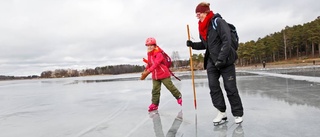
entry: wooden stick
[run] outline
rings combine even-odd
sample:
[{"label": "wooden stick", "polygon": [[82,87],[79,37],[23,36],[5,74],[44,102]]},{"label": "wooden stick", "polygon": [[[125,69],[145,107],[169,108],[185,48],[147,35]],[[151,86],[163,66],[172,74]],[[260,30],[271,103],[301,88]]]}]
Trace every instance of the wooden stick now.
[{"label": "wooden stick", "polygon": [[[189,47],[190,59],[190,67],[192,75],[192,83],[194,98],[194,105],[195,109],[197,109],[196,94],[195,88],[194,77],[194,71],[192,57],[192,49],[193,48]],[[187,25],[188,40],[190,40],[190,36],[189,25]]]}]

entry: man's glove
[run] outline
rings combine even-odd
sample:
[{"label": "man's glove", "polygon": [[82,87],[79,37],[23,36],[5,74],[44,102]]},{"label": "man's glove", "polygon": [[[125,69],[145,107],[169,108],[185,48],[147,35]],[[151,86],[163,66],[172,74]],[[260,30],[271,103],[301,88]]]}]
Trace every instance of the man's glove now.
[{"label": "man's glove", "polygon": [[193,42],[191,40],[187,40],[186,43],[187,46],[189,47],[193,47]]},{"label": "man's glove", "polygon": [[140,80],[144,80],[150,73],[148,70],[144,70],[144,72],[142,72],[140,79]]},{"label": "man's glove", "polygon": [[215,62],[215,66],[219,69],[224,67],[225,64],[226,63],[220,60],[218,60]]}]

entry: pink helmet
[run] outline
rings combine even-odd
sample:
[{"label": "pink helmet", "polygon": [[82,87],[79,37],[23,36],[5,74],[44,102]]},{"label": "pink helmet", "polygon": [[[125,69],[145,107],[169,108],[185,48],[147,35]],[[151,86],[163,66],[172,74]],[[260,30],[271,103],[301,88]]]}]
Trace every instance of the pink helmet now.
[{"label": "pink helmet", "polygon": [[156,42],[155,38],[151,37],[150,37],[148,38],[147,39],[145,45],[157,45]]}]

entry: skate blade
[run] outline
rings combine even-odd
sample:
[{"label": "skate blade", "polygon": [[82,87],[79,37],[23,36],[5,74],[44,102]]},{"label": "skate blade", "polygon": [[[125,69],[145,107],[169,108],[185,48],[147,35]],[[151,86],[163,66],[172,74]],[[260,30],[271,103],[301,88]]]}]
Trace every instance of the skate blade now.
[{"label": "skate blade", "polygon": [[154,111],[149,111],[149,114],[158,114],[158,110],[152,110]]},{"label": "skate blade", "polygon": [[227,119],[223,120],[225,119],[221,120],[220,122],[213,122],[213,125],[216,126],[222,125],[227,123],[228,122]]},{"label": "skate blade", "polygon": [[159,114],[157,110],[153,110],[155,111],[150,111],[149,113],[149,117],[152,118],[154,118],[158,116]]}]

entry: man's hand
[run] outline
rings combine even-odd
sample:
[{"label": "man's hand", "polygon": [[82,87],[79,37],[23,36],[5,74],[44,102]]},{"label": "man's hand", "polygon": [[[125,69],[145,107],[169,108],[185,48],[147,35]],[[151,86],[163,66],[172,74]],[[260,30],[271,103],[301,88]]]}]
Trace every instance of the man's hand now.
[{"label": "man's hand", "polygon": [[186,43],[186,44],[188,47],[192,47],[193,46],[193,42],[191,40],[187,40]]},{"label": "man's hand", "polygon": [[220,60],[218,60],[215,62],[215,66],[219,69],[224,67],[225,64],[226,63]]},{"label": "man's hand", "polygon": [[148,70],[144,70],[144,72],[142,72],[140,79],[140,80],[144,80],[150,73]]}]

